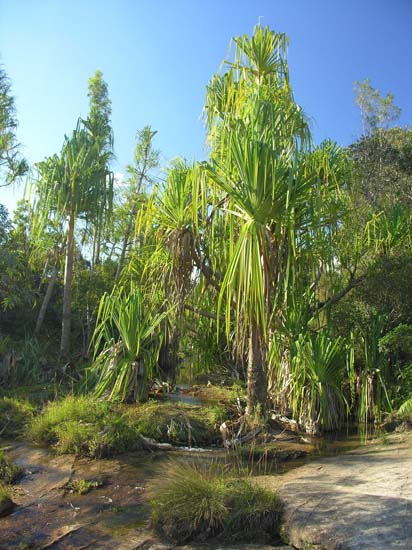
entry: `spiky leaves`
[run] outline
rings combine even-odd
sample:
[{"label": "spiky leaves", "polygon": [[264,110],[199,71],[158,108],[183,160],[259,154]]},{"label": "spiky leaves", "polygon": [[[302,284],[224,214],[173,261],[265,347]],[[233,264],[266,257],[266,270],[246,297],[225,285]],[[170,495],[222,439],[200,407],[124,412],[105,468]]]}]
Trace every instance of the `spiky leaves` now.
[{"label": "spiky leaves", "polygon": [[109,399],[121,401],[139,401],[147,398],[148,384],[148,379],[154,372],[161,344],[159,325],[168,313],[156,314],[145,307],[140,289],[133,287],[129,288],[115,287],[111,294],[105,294],[101,299],[95,331],[93,336],[94,358],[92,369],[97,377],[96,392],[97,396],[106,395]]},{"label": "spiky leaves", "polygon": [[[248,348],[249,362],[249,393],[248,410],[250,415],[258,404],[264,408],[265,389],[251,387],[257,383],[266,385],[264,373],[267,355],[269,329],[281,326],[286,305],[310,284],[307,274],[300,281],[302,273],[315,272],[327,246],[319,244],[323,238],[329,244],[339,220],[342,207],[337,184],[336,170],[341,162],[341,152],[328,142],[318,149],[311,150],[308,126],[303,112],[294,101],[289,81],[286,57],[286,36],[257,26],[251,38],[244,36],[236,38],[234,58],[224,64],[225,74],[216,76],[209,85],[206,105],[207,119],[210,130],[209,138],[213,148],[210,161],[205,168],[211,186],[215,186],[226,199],[221,210],[231,241],[217,310],[225,309],[227,337],[234,331],[238,344]],[[236,324],[233,328],[233,310]]]}]

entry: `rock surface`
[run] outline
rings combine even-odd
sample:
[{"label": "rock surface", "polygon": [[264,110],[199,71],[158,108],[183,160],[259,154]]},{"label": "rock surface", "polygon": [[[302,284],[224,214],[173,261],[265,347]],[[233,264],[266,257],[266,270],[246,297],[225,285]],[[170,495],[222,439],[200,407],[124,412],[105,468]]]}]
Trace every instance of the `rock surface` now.
[{"label": "rock surface", "polygon": [[382,443],[372,443],[348,454],[317,460],[281,476],[267,476],[257,479],[261,485],[277,491],[284,504],[284,534],[291,545],[298,549],[335,550],[412,550],[412,434],[390,435]]}]

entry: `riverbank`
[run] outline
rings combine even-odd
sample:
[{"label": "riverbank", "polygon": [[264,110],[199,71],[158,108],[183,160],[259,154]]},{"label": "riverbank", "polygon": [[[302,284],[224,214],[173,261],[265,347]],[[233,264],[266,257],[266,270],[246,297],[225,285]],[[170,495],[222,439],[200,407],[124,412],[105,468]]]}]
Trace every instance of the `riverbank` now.
[{"label": "riverbank", "polygon": [[300,550],[314,549],[319,550],[410,550],[412,546],[412,433],[386,435],[381,441],[371,442],[356,450],[340,456],[318,459],[281,476],[262,476],[257,480],[263,487],[276,491],[284,506],[283,521],[283,533],[289,544]]}]

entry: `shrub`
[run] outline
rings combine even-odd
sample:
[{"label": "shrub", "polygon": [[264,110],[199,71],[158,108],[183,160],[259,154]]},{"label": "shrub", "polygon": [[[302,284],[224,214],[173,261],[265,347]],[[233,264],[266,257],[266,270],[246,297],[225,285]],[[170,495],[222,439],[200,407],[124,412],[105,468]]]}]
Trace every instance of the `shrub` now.
[{"label": "shrub", "polygon": [[280,513],[280,506],[276,495],[252,484],[248,479],[237,479],[226,476],[223,470],[211,467],[207,469],[198,466],[173,463],[162,478],[162,485],[154,487],[155,495],[152,501],[151,525],[161,536],[177,544],[191,540],[202,541],[213,538],[228,542],[240,541],[247,542],[269,542],[277,538]]}]

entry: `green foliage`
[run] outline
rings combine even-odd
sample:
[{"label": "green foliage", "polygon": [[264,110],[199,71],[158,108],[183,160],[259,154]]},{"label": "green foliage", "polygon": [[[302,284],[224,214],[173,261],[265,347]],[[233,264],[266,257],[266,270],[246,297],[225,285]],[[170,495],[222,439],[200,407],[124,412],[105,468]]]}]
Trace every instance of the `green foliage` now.
[{"label": "green foliage", "polygon": [[159,331],[159,326],[162,320],[166,317],[166,313],[157,314],[144,307],[142,292],[138,289],[132,286],[130,290],[123,287],[115,287],[110,295],[104,293],[100,304],[95,331],[93,336],[94,358],[92,369],[97,378],[96,389],[96,396],[106,395],[109,399],[123,402],[128,401],[137,401],[147,399],[149,378],[154,374],[161,342]]},{"label": "green foliage", "polygon": [[107,402],[100,402],[90,396],[69,396],[61,401],[49,403],[42,414],[34,418],[27,431],[29,438],[37,444],[53,446],[58,453],[72,453],[83,456],[99,457],[99,458],[141,448],[141,442],[137,430],[128,423],[126,419],[119,410],[109,406]]},{"label": "green foliage", "polygon": [[[353,377],[353,368],[350,342],[340,337],[336,337],[324,330],[315,332],[309,331],[298,335],[294,341],[286,343],[286,352],[281,338],[274,338],[271,348],[270,360],[273,370],[270,377],[274,382],[274,392],[278,399],[284,399],[292,409],[293,415],[307,431],[315,433],[321,430],[337,430],[349,415],[350,407],[348,396],[350,396],[350,381]],[[288,369],[282,362],[282,356],[287,353]]]},{"label": "green foliage", "polygon": [[192,540],[203,541],[213,538],[228,542],[271,542],[277,538],[280,516],[280,506],[276,495],[258,487],[248,480],[232,478],[215,468],[204,468],[189,464],[172,463],[166,473],[162,475],[162,485],[155,488],[155,495],[152,501],[151,523],[155,530],[163,537],[179,544]]},{"label": "green foliage", "polygon": [[[357,196],[357,205],[363,209],[363,215],[371,206],[375,212],[398,205],[410,207],[412,203],[411,197],[412,179],[412,128],[395,127],[377,132],[363,137],[351,145],[349,149],[349,155],[353,161],[352,186],[360,191]],[[362,215],[362,211],[357,213]]]},{"label": "green foliage", "polygon": [[412,326],[403,324],[401,323],[392,330],[379,339],[379,350],[387,355],[397,361],[412,361]]},{"label": "green foliage", "polygon": [[26,400],[9,397],[0,397],[0,435],[7,437],[15,437],[23,432],[27,423],[32,419],[35,409],[35,407]]},{"label": "green foliage", "polygon": [[17,122],[14,98],[11,91],[11,85],[8,77],[2,66],[0,66],[0,186],[11,183],[17,178],[22,176],[28,171],[28,166],[25,160],[20,157],[19,152],[19,145],[16,139]]},{"label": "green foliage", "polygon": [[399,408],[398,413],[399,417],[402,418],[412,417],[412,398],[410,398],[405,401],[402,404]]},{"label": "green foliage", "polygon": [[64,485],[65,492],[78,494],[83,495],[89,493],[90,491],[103,485],[103,482],[100,480],[90,480],[81,479],[77,480],[71,480]]},{"label": "green foliage", "polygon": [[361,111],[364,130],[364,134],[370,134],[378,129],[383,128],[395,120],[398,119],[401,113],[401,109],[394,104],[394,97],[392,93],[388,93],[386,97],[382,97],[379,91],[371,86],[370,80],[367,79],[362,82],[356,81],[355,86],[356,101]]}]

